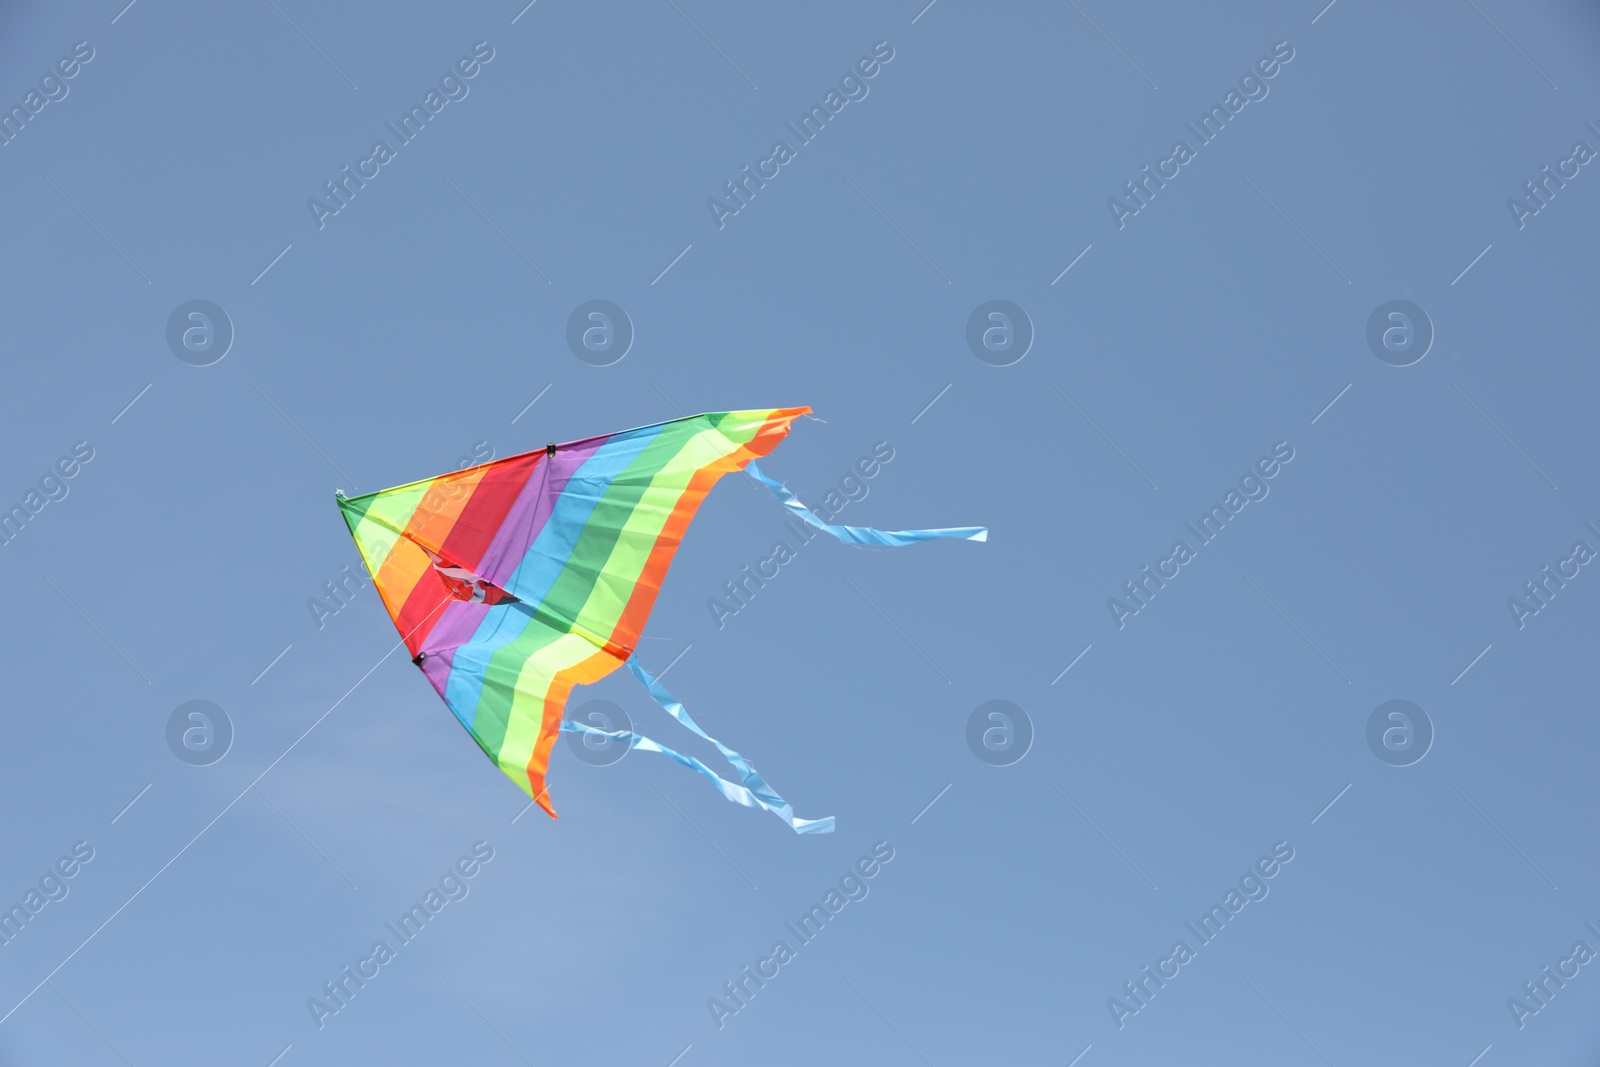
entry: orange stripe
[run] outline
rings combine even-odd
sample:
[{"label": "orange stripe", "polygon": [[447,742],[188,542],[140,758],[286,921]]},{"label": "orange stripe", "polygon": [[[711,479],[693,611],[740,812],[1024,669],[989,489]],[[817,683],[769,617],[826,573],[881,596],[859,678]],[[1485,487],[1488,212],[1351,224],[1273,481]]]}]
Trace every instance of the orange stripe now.
[{"label": "orange stripe", "polygon": [[622,649],[624,657],[631,655],[654,604],[664,577],[681,542],[682,536],[707,493],[724,472],[713,467],[699,469],[691,478],[653,545],[629,598],[610,637],[611,644]]},{"label": "orange stripe", "polygon": [[779,410],[773,411],[764,427],[743,448],[751,452],[753,458],[759,458],[769,454],[786,435],[793,421],[802,415],[811,413],[812,409],[806,406]]},{"label": "orange stripe", "polygon": [[690,479],[652,548],[630,597],[610,637],[610,642],[628,656],[635,647],[684,532],[710,489],[723,474],[742,470],[749,462],[766,455],[785,437],[794,418],[810,409],[802,408],[775,412],[751,440],[720,459],[699,469]]},{"label": "orange stripe", "polygon": [[407,525],[407,534],[436,552],[441,548],[481,481],[489,471],[490,467],[479,467],[438,477],[424,494]]},{"label": "orange stripe", "polygon": [[410,595],[427,572],[431,570],[431,563],[420,547],[402,537],[397,537],[374,578],[374,582],[386,609],[398,628],[400,615]]},{"label": "orange stripe", "polygon": [[[433,479],[407,523],[402,540],[410,542],[411,551],[391,551],[377,577],[380,589],[393,589],[394,596],[384,595],[385,605],[400,632],[409,635],[407,646],[414,653],[420,649],[438,618],[430,615],[429,609],[446,590],[441,581],[426,582],[432,571],[431,561],[416,545],[423,545],[437,552],[444,542],[489,468],[481,467]],[[438,488],[442,483],[451,487],[448,493]]]},{"label": "orange stripe", "polygon": [[535,800],[552,818],[556,817],[545,782],[550,752],[558,734],[561,718],[572,689],[577,684],[590,684],[601,679],[622,665],[623,661],[603,651],[598,651],[573,666],[556,673],[546,691],[540,729],[527,769],[528,780]]},{"label": "orange stripe", "polygon": [[[464,472],[465,476],[443,476],[432,479],[404,528],[403,536],[437,551],[471,496],[471,491],[483,476],[484,468]],[[451,483],[466,487],[452,498],[436,487],[447,480]],[[380,579],[390,563],[387,558],[379,572]]]}]

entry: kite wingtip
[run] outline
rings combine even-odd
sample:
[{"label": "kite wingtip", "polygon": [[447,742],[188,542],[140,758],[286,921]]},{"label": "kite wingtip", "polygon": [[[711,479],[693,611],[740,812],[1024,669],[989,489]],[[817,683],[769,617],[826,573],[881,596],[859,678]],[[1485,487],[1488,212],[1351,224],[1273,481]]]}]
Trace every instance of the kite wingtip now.
[{"label": "kite wingtip", "polygon": [[559,818],[553,807],[548,795],[548,790],[544,789],[535,799],[535,803],[553,820]]},{"label": "kite wingtip", "polygon": [[979,528],[970,538],[970,540],[981,542],[987,542],[989,532],[987,528]]}]

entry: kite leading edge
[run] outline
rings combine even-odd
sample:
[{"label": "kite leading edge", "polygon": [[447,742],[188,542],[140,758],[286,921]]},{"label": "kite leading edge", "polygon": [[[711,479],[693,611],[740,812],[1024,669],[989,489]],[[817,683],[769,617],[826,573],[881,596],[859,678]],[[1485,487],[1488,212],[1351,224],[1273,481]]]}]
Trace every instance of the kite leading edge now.
[{"label": "kite leading edge", "polygon": [[[600,733],[632,748],[658,752],[705,776],[732,802],[774,813],[799,833],[831,832],[834,818],[800,819],[742,755],[704,732],[676,699],[634,660],[634,649],[684,531],[710,488],[725,474],[744,470],[805,522],[850,544],[898,546],[942,537],[986,541],[984,528],[889,531],[827,524],[753,463],[781,442],[793,422],[809,407],[704,414],[545,448],[359,497],[338,496],[338,504],[375,585],[412,658],[483,751],[553,818],[545,779],[553,743],[560,732]],[[727,781],[701,762],[630,731],[603,731],[561,718],[573,685],[596,682],[624,663],[668,714],[722,752],[740,781]]]}]

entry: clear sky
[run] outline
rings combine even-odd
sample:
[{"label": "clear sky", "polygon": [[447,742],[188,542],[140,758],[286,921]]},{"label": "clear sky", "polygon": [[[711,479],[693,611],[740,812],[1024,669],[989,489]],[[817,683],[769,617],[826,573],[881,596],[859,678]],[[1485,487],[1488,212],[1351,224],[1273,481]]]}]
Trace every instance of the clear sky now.
[{"label": "clear sky", "polygon": [[[0,904],[22,908],[0,943],[0,1062],[20,1064],[647,1064],[998,1063],[1557,1064],[1600,1057],[1600,878],[1595,852],[1600,506],[1594,439],[1594,243],[1600,215],[1600,15],[1580,0],[1242,3],[733,3],[725,1],[419,3],[7,3],[0,24],[5,382],[0,447],[7,694],[0,762]],[[837,816],[834,835],[799,837],[656,755],[593,766],[561,743],[549,777],[560,820],[529,811],[405,657],[372,588],[327,598],[358,558],[333,501],[485,459],[707,410],[812,405],[764,469],[816,505],[876,447],[893,451],[839,521],[890,528],[985,524],[991,539],[872,551],[814,540],[729,618],[710,602],[787,534],[782,507],[743,477],[717,486],[686,536],[637,654],[711,731],[748,755],[803,816]],[[711,760],[623,671],[573,698],[614,702],[646,733]],[[633,337],[624,357],[569,345],[569,318],[594,299],[622,308]],[[866,858],[870,870],[810,942],[788,929]],[[439,909],[408,942],[388,929],[434,889]]]}]

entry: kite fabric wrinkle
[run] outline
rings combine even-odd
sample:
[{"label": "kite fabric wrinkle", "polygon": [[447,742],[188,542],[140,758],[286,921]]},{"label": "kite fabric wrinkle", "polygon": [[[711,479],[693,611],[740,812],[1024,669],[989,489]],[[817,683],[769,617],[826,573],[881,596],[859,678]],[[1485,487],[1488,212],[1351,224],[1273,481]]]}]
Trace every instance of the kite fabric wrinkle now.
[{"label": "kite fabric wrinkle", "polygon": [[[894,546],[939,538],[986,539],[982,528],[891,531],[829,525],[753,464],[782,442],[794,420],[811,409],[800,407],[711,413],[555,445],[353,498],[338,495],[338,505],[384,604],[414,661],[480,748],[553,818],[545,772],[558,733],[601,734],[632,748],[662,753],[711,780],[729,801],[774,813],[799,833],[831,832],[833,819],[801,820],[743,756],[702,730],[679,701],[638,665],[633,654],[680,540],[708,492],[723,475],[744,470],[805,522],[847,543]],[[573,686],[595,683],[624,664],[677,722],[718,748],[740,781],[726,781],[700,761],[631,731],[603,731],[561,719]]]}]

